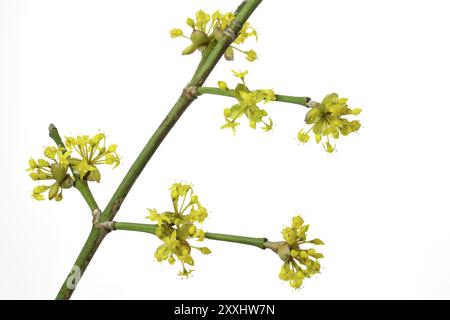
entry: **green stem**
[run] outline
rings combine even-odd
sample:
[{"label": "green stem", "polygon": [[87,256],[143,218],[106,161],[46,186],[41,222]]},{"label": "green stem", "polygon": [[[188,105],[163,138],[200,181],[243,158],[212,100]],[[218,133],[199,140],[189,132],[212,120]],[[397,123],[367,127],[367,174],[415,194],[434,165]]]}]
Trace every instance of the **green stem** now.
[{"label": "green stem", "polygon": [[115,222],[114,225],[114,230],[118,230],[133,231],[155,234],[157,226],[158,225],[143,224],[135,223],[119,222]]},{"label": "green stem", "polygon": [[[228,89],[223,89],[215,87],[201,87],[197,89],[198,94],[201,95],[205,94],[225,96],[228,97],[235,97],[234,92],[234,90]],[[281,102],[301,105],[307,107],[311,107],[307,104],[312,100],[308,97],[300,97],[283,95],[279,95],[277,94],[274,101]]]},{"label": "green stem", "polygon": [[[185,90],[161,124],[147,143],[125,176],[100,217],[98,222],[112,221],[119,210],[122,203],[138,177],[150,159],[161,143],[178,120],[195,98],[189,90]],[[205,55],[187,87],[195,89],[203,85],[207,78],[223,55],[226,49],[235,39],[233,35],[237,35],[240,31],[241,27],[263,0],[245,0],[240,6],[235,19],[235,23],[230,23],[229,32],[225,33],[217,42],[207,55]],[[89,264],[97,249],[105,237],[106,232],[93,228],[80,253],[75,263],[76,270],[79,270],[79,277],[80,279]],[[69,299],[74,291],[76,286],[69,286],[66,284],[72,280],[72,273],[70,273],[62,285],[56,299]]]},{"label": "green stem", "polygon": [[99,208],[94,197],[93,196],[86,181],[79,180],[75,180],[74,186],[81,194],[88,205],[89,207],[91,212]]},{"label": "green stem", "polygon": [[235,243],[239,243],[241,244],[254,246],[263,249],[265,249],[265,245],[263,245],[267,242],[267,238],[258,238],[242,236],[233,235],[207,232],[204,237],[211,240],[223,241]]},{"label": "green stem", "polygon": [[[221,241],[236,243],[253,246],[263,249],[266,248],[265,244],[268,240],[265,238],[258,238],[241,236],[225,234],[213,233],[208,232],[204,234],[206,239]],[[141,232],[155,234],[157,225],[120,222],[114,222],[114,230],[121,230]]]}]

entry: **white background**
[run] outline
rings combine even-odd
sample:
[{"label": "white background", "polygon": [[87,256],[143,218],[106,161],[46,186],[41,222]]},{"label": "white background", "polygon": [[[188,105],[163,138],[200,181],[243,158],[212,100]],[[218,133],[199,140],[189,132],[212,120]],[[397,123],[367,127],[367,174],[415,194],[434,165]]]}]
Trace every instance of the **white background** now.
[{"label": "white background", "polygon": [[[361,133],[339,139],[337,154],[329,155],[313,142],[305,146],[296,142],[296,133],[303,127],[304,107],[275,103],[266,107],[277,126],[270,135],[242,124],[235,136],[219,128],[223,122],[222,109],[234,103],[230,98],[202,97],[191,106],[167,137],[130,193],[116,219],[120,221],[145,222],[146,208],[170,209],[169,186],[176,181],[192,182],[198,195],[211,214],[204,226],[208,231],[260,236],[280,241],[282,228],[298,212],[311,224],[310,235],[325,240],[322,274],[305,281],[302,289],[296,292],[277,278],[281,263],[273,253],[251,247],[208,241],[212,256],[196,255],[195,276],[183,281],[176,274],[179,268],[155,262],[153,254],[160,241],[151,235],[115,231],[104,241],[75,292],[75,299],[106,298],[178,299],[233,298],[307,299],[314,298],[450,298],[449,202],[449,91],[450,57],[448,1],[266,0],[250,19],[260,33],[259,43],[248,42],[261,56],[253,65],[238,55],[235,63],[221,61],[206,83],[213,86],[218,79],[233,82],[229,69],[251,69],[247,81],[252,88],[274,88],[279,93],[310,96],[317,100],[334,91],[349,99],[349,105],[363,108]],[[118,169],[103,168],[103,183],[91,186],[100,206],[104,207],[125,173],[190,78],[199,57],[179,54],[187,44],[183,39],[170,39],[167,32],[174,27],[185,27],[184,20],[198,9],[232,11],[240,1],[92,1],[2,1],[1,6],[1,105],[0,298],[50,299],[55,296],[90,230],[90,212],[76,190],[66,191],[62,203],[33,201],[29,193],[36,184],[26,175],[27,159],[41,155],[43,146],[53,144],[46,134],[49,122],[55,123],[63,135],[94,134],[100,129],[108,134],[109,143],[117,143],[124,162]]]}]

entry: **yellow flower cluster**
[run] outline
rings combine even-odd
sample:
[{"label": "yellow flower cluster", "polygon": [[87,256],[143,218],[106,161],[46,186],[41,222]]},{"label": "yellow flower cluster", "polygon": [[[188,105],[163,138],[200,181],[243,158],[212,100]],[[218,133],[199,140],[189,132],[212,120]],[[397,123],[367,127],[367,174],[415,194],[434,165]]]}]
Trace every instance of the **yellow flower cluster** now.
[{"label": "yellow flower cluster", "polygon": [[278,254],[284,262],[281,268],[279,275],[280,279],[284,281],[288,281],[293,288],[300,288],[304,279],[309,278],[313,275],[319,273],[321,266],[318,259],[323,258],[323,254],[316,252],[314,248],[306,249],[300,247],[306,244],[323,245],[322,240],[318,239],[307,241],[306,234],[309,228],[309,225],[304,225],[304,220],[299,216],[295,216],[292,220],[291,227],[287,227],[283,229],[282,234],[285,241],[278,247]]},{"label": "yellow flower cluster", "polygon": [[68,150],[76,151],[81,158],[74,157],[70,157],[69,161],[76,174],[78,174],[81,179],[85,179],[89,181],[93,181],[100,182],[101,178],[100,172],[97,167],[97,166],[102,164],[113,165],[115,169],[120,163],[120,159],[116,151],[117,146],[113,144],[107,147],[105,142],[106,138],[104,133],[100,133],[90,137],[85,135],[74,137],[67,137],[65,143]]},{"label": "yellow flower cluster", "polygon": [[[333,93],[326,96],[321,103],[311,108],[306,115],[305,122],[312,127],[307,132],[302,128],[298,134],[298,140],[304,143],[308,142],[310,138],[310,131],[314,134],[316,142],[320,143],[324,137],[323,147],[327,152],[332,153],[335,149],[335,140],[337,140],[341,134],[345,136],[350,134],[350,133],[358,131],[361,125],[359,121],[357,120],[350,121],[342,116],[351,115],[359,115],[362,110],[358,108],[352,109],[348,107],[346,98],[339,98],[338,94]],[[333,143],[329,140],[334,140]]]},{"label": "yellow flower cluster", "polygon": [[73,186],[74,180],[68,173],[69,159],[70,151],[65,151],[64,149],[53,147],[48,147],[44,149],[44,154],[51,162],[44,159],[38,159],[37,161],[32,158],[29,161],[29,168],[26,170],[32,172],[28,175],[35,181],[40,181],[55,180],[51,185],[38,185],[33,190],[32,195],[35,199],[40,201],[44,199],[43,193],[48,191],[48,199],[50,200],[54,199],[58,201],[62,200],[62,189],[67,189]]},{"label": "yellow flower cluster", "polygon": [[182,264],[182,271],[178,273],[181,276],[189,276],[193,270],[186,269],[186,265],[193,266],[194,262],[190,252],[192,248],[199,250],[202,254],[211,254],[210,248],[204,247],[197,247],[191,246],[187,240],[192,239],[196,239],[201,242],[205,237],[204,231],[198,228],[197,223],[202,223],[208,215],[207,210],[200,203],[197,196],[194,193],[191,185],[176,183],[171,186],[170,190],[173,206],[173,211],[160,213],[153,209],[148,209],[149,213],[148,219],[157,222],[156,236],[164,242],[158,247],[154,255],[158,262],[166,260],[173,266],[176,257]]},{"label": "yellow flower cluster", "polygon": [[227,83],[219,80],[218,85],[220,89],[232,91],[235,98],[237,99],[238,103],[229,108],[224,109],[224,114],[226,123],[220,128],[230,128],[234,131],[239,124],[236,120],[245,115],[248,118],[250,127],[254,129],[256,128],[257,124],[263,124],[262,129],[265,131],[269,131],[273,128],[273,124],[272,120],[264,109],[259,108],[257,104],[261,102],[268,103],[275,100],[276,96],[273,90],[269,89],[265,89],[250,91],[248,87],[245,84],[245,77],[248,73],[248,71],[239,72],[232,70],[234,75],[240,79],[242,83],[239,83],[234,90],[229,90]]},{"label": "yellow flower cluster", "polygon": [[[191,41],[191,44],[185,48],[182,54],[187,55],[191,54],[197,50],[201,52],[206,49],[211,42],[218,40],[222,37],[224,31],[235,18],[234,14],[230,12],[223,14],[217,11],[209,15],[200,9],[195,16],[195,20],[191,18],[187,18],[186,24],[193,29],[189,37],[185,35],[182,30],[177,28],[170,31],[171,38],[183,37]],[[241,31],[233,43],[236,45],[242,45],[248,38],[253,37],[257,38],[257,33],[255,29],[251,27],[247,21],[243,26]],[[257,53],[253,50],[243,50],[231,45],[225,52],[225,58],[228,60],[234,60],[234,51],[238,51],[246,55],[246,59],[252,62],[257,59]]]},{"label": "yellow flower cluster", "polygon": [[[29,167],[26,171],[31,171],[30,176],[34,181],[45,180],[56,180],[52,185],[39,185],[33,189],[32,196],[37,200],[44,200],[43,192],[48,191],[48,199],[58,201],[62,200],[62,189],[67,189],[73,186],[74,182],[74,178],[68,172],[69,167],[78,178],[93,181],[100,182],[101,176],[97,166],[103,164],[114,165],[114,168],[120,164],[120,159],[116,151],[116,145],[111,145],[107,147],[105,144],[105,135],[100,133],[91,137],[86,135],[66,138],[66,148],[48,147],[44,149],[44,154],[51,162],[44,159],[35,160],[31,158],[29,161]],[[76,152],[80,157],[72,156]]]}]

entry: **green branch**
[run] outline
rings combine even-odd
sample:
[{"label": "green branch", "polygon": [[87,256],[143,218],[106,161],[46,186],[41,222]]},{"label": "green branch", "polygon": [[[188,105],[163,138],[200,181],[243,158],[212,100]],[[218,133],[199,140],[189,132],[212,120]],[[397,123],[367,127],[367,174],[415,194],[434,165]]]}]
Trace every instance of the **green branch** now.
[{"label": "green branch", "polygon": [[224,234],[207,232],[205,235],[205,238],[212,240],[222,241],[242,244],[254,246],[262,249],[266,249],[265,244],[268,240],[265,238],[258,238],[242,236]]},{"label": "green branch", "polygon": [[[258,238],[241,236],[224,234],[206,232],[205,235],[206,239],[221,241],[236,243],[253,246],[263,249],[267,248],[265,244],[268,240],[264,238]],[[115,222],[113,230],[121,230],[141,232],[155,234],[157,225],[149,224],[129,223],[123,222]]]},{"label": "green branch", "polygon": [[[234,99],[235,95],[234,90],[217,88],[215,87],[200,87],[197,89],[198,95],[208,94],[213,95],[217,95],[229,97],[233,97]],[[280,102],[295,104],[301,105],[309,108],[310,106],[308,103],[312,100],[308,97],[301,97],[282,95],[276,95],[275,101]]]},{"label": "green branch", "polygon": [[[202,86],[207,78],[223,55],[228,46],[234,41],[242,26],[263,0],[245,0],[240,6],[237,11],[236,17],[227,30],[203,58],[190,82],[170,111],[145,146],[125,176],[100,217],[99,222],[112,221],[119,210],[128,193],[150,159],[169,132],[184,112],[195,98],[195,93],[197,88]],[[79,270],[78,279],[82,277],[83,274],[104,238],[107,232],[93,227],[75,263],[76,270]],[[67,284],[73,278],[71,272],[63,283],[56,299],[69,299],[74,291],[76,286],[68,286]]]}]

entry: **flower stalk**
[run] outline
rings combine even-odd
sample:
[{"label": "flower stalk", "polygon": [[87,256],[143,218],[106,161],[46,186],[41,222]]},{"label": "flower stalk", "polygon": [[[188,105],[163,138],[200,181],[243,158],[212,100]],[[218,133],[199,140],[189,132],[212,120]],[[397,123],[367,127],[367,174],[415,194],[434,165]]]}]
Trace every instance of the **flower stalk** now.
[{"label": "flower stalk", "polygon": [[[295,104],[300,105],[309,108],[311,107],[311,98],[307,97],[302,97],[283,95],[276,94],[274,101]],[[235,91],[231,89],[223,89],[216,87],[199,87],[197,90],[198,95],[206,95],[204,94],[224,96],[228,97],[235,98]]]},{"label": "flower stalk", "polygon": [[[226,234],[205,232],[205,239],[220,241],[235,243],[246,245],[254,246],[262,249],[266,248],[265,244],[268,240],[265,238],[258,238],[242,236],[232,235]],[[142,224],[138,223],[118,222],[114,222],[114,226],[113,229],[116,230],[132,231],[148,233],[154,235],[156,234],[157,226],[156,224]]]}]

